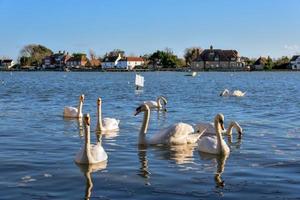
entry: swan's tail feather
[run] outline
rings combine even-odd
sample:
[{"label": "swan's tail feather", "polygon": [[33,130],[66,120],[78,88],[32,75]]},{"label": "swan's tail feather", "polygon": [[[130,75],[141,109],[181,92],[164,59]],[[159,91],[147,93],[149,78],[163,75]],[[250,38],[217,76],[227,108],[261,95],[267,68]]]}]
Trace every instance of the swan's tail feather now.
[{"label": "swan's tail feather", "polygon": [[206,130],[205,128],[203,131],[199,133],[189,134],[187,138],[187,143],[190,144],[196,143],[198,140],[203,134]]}]

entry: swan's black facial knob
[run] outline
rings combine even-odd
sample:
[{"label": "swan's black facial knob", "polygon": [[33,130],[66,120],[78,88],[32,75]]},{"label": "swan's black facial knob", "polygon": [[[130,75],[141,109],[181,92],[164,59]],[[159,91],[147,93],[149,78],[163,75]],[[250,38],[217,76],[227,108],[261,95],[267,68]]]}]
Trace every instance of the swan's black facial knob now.
[{"label": "swan's black facial knob", "polygon": [[134,116],[138,115],[141,111],[142,113],[142,106],[138,106],[140,107],[136,108],[136,110],[134,114]]}]

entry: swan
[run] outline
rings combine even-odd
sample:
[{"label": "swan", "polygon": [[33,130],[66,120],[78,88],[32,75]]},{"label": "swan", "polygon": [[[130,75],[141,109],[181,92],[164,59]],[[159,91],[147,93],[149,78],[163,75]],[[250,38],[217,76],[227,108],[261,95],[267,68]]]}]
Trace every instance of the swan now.
[{"label": "swan", "polygon": [[98,113],[97,120],[97,130],[102,131],[114,131],[119,130],[119,122],[121,121],[114,118],[103,118],[102,120],[102,102],[101,98],[98,98],[97,103],[97,115]]},{"label": "swan", "polygon": [[247,92],[243,92],[239,90],[235,90],[231,93],[228,89],[225,89],[224,91],[220,93],[220,96],[228,96],[243,97],[246,93]]},{"label": "swan", "polygon": [[78,108],[72,107],[65,107],[64,109],[63,116],[67,118],[81,118],[82,116],[82,108],[84,100],[84,95],[82,94],[79,99],[79,103]]},{"label": "swan", "polygon": [[223,114],[220,114],[220,113],[216,115],[214,121],[215,133],[216,135],[215,136],[209,135],[203,137],[198,140],[198,150],[202,152],[213,154],[226,155],[230,153],[230,150],[228,146],[224,140],[223,139],[221,132],[221,130],[224,130],[224,118]]},{"label": "swan", "polygon": [[[209,135],[215,135],[215,128],[213,123],[203,123],[201,122],[195,125],[195,129],[200,132],[203,132],[201,131],[205,130],[201,137],[203,137]],[[239,139],[240,139],[243,131],[241,127],[238,122],[234,121],[231,121],[228,127],[228,129],[222,129],[222,134],[225,134],[229,136],[232,134],[232,131],[234,127],[237,131]]]},{"label": "swan", "polygon": [[151,144],[149,145],[159,144],[164,144],[168,145],[177,144],[181,144],[196,143],[197,141],[204,131],[200,132],[194,133],[194,128],[190,125],[182,122],[173,124],[166,128],[161,130],[157,133],[151,138],[147,139],[146,136],[147,131],[149,123],[150,115],[150,109],[148,105],[147,104],[143,104],[136,109],[135,116],[142,112],[144,112],[144,117],[141,129],[140,128],[139,141],[139,145],[144,145]]},{"label": "swan", "polygon": [[75,158],[75,162],[79,164],[96,164],[107,160],[108,157],[107,154],[102,146],[100,141],[98,140],[96,145],[92,144],[90,144],[90,118],[89,114],[85,114],[87,115],[84,115],[84,121],[85,137],[85,141],[84,145],[81,149],[77,154]]},{"label": "swan", "polygon": [[[142,103],[148,105],[150,109],[157,109],[159,110],[163,108],[164,107],[166,107],[167,101],[168,100],[164,97],[162,96],[158,96],[156,101],[145,101]],[[163,106],[162,104],[161,102],[163,102]]]}]

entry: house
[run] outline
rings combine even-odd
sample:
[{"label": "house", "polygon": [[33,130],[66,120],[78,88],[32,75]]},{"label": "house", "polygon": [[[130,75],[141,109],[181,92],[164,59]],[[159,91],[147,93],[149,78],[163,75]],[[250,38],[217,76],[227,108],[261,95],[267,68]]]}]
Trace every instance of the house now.
[{"label": "house", "polygon": [[133,70],[136,66],[140,66],[144,65],[144,61],[143,58],[139,57],[125,57],[121,59],[117,62],[116,68],[120,69]]},{"label": "house", "polygon": [[211,46],[210,49],[206,49],[200,53],[200,54],[196,59],[192,61],[191,66],[192,68],[206,70],[244,70],[245,64],[241,59],[239,55],[238,51],[234,50],[213,49],[213,46]]},{"label": "house", "polygon": [[294,55],[290,61],[290,65],[292,70],[300,70],[300,55]]},{"label": "house", "polygon": [[252,70],[264,70],[265,67],[267,63],[267,58],[263,57],[258,58],[256,61],[255,61],[253,65]]},{"label": "house", "polygon": [[66,62],[66,67],[70,68],[74,68],[78,69],[86,66],[88,62],[88,58],[87,60],[86,54],[73,54],[73,56],[69,58]]},{"label": "house", "polygon": [[13,67],[14,63],[15,62],[11,59],[0,59],[0,69],[7,70]]},{"label": "house", "polygon": [[117,55],[119,56],[108,56],[103,59],[102,62],[101,67],[102,65],[102,69],[109,69],[116,68],[117,65],[119,60],[123,59],[122,58],[120,54]]},{"label": "house", "polygon": [[44,69],[55,69],[57,68],[62,69],[66,64],[66,63],[71,56],[70,56],[68,52],[67,53],[59,51],[59,52],[52,55],[48,56],[43,59],[43,63],[42,66]]}]

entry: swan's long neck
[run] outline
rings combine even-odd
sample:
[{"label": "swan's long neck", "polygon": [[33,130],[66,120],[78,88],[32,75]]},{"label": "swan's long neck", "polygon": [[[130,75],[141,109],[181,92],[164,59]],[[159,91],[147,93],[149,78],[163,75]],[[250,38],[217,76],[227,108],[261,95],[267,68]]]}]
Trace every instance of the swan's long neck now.
[{"label": "swan's long neck", "polygon": [[84,146],[85,150],[85,154],[87,158],[88,162],[91,161],[92,155],[91,157],[90,144],[90,126],[86,126],[85,129],[85,148]]},{"label": "swan's long neck", "polygon": [[150,116],[150,111],[148,107],[147,109],[144,113],[144,117],[143,120],[142,125],[139,136],[139,144],[146,145],[147,143],[146,139],[146,135],[148,127]]},{"label": "swan's long neck", "polygon": [[79,101],[78,110],[78,117],[82,117],[82,110],[83,104],[82,100]]},{"label": "swan's long neck", "polygon": [[226,131],[226,135],[232,135],[232,132],[234,125],[235,124],[231,123],[230,124]]},{"label": "swan's long neck", "polygon": [[103,130],[102,117],[102,104],[100,103],[98,104],[97,115],[97,120],[98,118],[97,123],[97,128],[101,130]]},{"label": "swan's long neck", "polygon": [[162,108],[161,99],[162,98],[158,97],[157,100],[158,109]]},{"label": "swan's long neck", "polygon": [[225,154],[223,139],[221,133],[221,127],[220,123],[218,119],[215,119],[214,123],[215,127],[216,134],[217,138],[217,145],[219,150],[220,148],[220,153],[223,154]]}]

